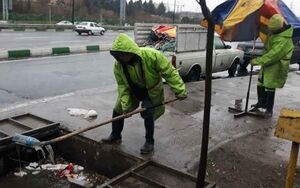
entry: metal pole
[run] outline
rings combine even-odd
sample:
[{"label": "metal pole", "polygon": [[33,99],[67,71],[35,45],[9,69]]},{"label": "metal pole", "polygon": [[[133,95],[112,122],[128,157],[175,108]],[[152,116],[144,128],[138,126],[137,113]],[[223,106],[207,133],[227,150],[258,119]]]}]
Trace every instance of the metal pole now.
[{"label": "metal pole", "polygon": [[9,0],[6,0],[6,20],[9,20]]},{"label": "metal pole", "polygon": [[74,14],[75,4],[74,0],[72,0],[72,23],[74,26]]},{"label": "metal pole", "polygon": [[173,25],[175,23],[176,9],[176,0],[174,0],[174,6],[173,19]]},{"label": "metal pole", "polygon": [[123,26],[125,22],[126,16],[126,0],[120,0],[120,25]]},{"label": "metal pole", "polygon": [[3,0],[3,20],[8,20],[8,12],[7,14],[8,10],[8,1],[7,0]]},{"label": "metal pole", "polygon": [[5,0],[2,0],[2,11],[3,15],[2,19],[5,20]]},{"label": "metal pole", "polygon": [[120,0],[120,17],[119,24],[121,27],[122,23],[122,7],[121,9],[122,5],[122,0]]},{"label": "metal pole", "polygon": [[9,1],[11,0],[6,0],[6,20],[9,20],[9,4],[10,2]]},{"label": "metal pole", "polygon": [[209,141],[209,132],[210,120],[211,100],[212,78],[212,69],[213,55],[214,33],[215,25],[214,20],[206,4],[206,0],[197,0],[201,7],[203,14],[207,20],[208,22],[207,42],[206,61],[206,68],[205,91],[205,98],[204,115],[203,124],[202,137],[201,152],[198,173],[196,188],[204,188],[205,186],[205,181],[207,162],[208,145]]},{"label": "metal pole", "polygon": [[52,15],[51,14],[51,4],[47,4],[49,5],[49,24],[51,24],[51,19]]},{"label": "metal pole", "polygon": [[123,19],[124,23],[123,21],[124,25],[126,22],[126,0],[124,0],[123,10],[124,16],[123,14]]}]

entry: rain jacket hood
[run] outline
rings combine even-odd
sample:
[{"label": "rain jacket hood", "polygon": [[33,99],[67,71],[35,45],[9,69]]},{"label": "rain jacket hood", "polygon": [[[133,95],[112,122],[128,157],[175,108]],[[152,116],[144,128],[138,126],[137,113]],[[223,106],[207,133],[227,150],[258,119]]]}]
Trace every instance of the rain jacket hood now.
[{"label": "rain jacket hood", "polygon": [[284,26],[284,22],[285,22],[283,17],[281,15],[277,14],[276,14],[272,16],[269,21],[268,25],[267,25],[269,30],[271,31],[275,31],[280,29]]},{"label": "rain jacket hood", "polygon": [[141,51],[137,44],[130,38],[125,34],[121,34],[114,40],[111,51],[114,52],[122,52],[131,53],[136,55],[140,57],[141,59]]}]

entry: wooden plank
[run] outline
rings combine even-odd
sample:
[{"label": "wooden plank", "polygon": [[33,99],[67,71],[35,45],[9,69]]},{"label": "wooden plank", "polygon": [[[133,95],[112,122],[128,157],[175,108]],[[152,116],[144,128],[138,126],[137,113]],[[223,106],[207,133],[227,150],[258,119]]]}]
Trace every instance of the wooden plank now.
[{"label": "wooden plank", "polygon": [[300,111],[288,109],[282,109],[278,122],[276,127],[275,136],[295,142],[300,143]]}]

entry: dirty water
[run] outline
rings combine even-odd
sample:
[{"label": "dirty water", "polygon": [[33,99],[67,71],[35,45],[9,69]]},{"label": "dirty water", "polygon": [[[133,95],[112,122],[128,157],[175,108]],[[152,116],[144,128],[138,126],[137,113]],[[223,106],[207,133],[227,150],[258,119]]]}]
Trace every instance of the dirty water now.
[{"label": "dirty water", "polygon": [[45,148],[48,152],[48,158],[52,164],[55,164],[54,155],[55,157],[54,151],[51,145],[46,145]]}]

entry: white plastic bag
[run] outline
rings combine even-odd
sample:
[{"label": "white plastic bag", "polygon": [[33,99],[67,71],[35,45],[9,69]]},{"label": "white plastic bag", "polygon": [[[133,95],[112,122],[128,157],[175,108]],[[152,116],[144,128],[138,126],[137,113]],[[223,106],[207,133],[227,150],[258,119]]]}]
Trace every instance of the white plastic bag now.
[{"label": "white plastic bag", "polygon": [[89,110],[77,108],[67,108],[67,110],[71,116],[82,116],[84,118],[90,118],[97,117],[98,114],[97,113],[95,110]]}]

